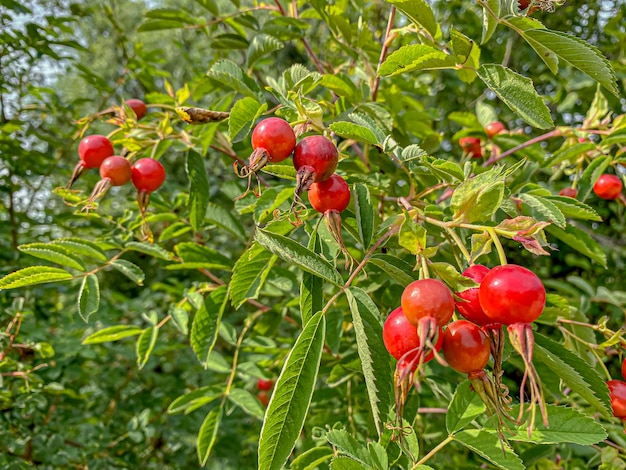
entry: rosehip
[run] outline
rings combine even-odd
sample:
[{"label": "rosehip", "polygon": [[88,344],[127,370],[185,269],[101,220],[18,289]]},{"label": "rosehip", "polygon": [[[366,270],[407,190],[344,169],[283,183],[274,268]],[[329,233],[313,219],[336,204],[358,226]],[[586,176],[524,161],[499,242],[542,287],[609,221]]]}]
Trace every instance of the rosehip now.
[{"label": "rosehip", "polygon": [[609,389],[609,391],[612,409],[614,416],[621,419],[626,420],[626,382],[618,380],[610,380],[606,382]]},{"label": "rosehip", "polygon": [[459,143],[464,152],[473,158],[482,158],[482,153],[481,142],[479,138],[473,137],[464,137],[459,139]]},{"label": "rosehip", "polygon": [[490,354],[490,346],[488,338],[479,326],[466,320],[458,320],[449,324],[443,332],[443,344],[442,348],[444,357],[449,366],[459,373],[468,373],[477,372],[483,370],[489,360]]},{"label": "rosehip", "polygon": [[291,155],[296,145],[296,138],[293,130],[289,123],[282,119],[276,117],[272,117],[263,120],[255,127],[252,133],[251,140],[252,146],[254,150],[263,149],[267,152],[267,161],[274,162],[281,162]]},{"label": "rosehip", "polygon": [[566,187],[559,191],[559,195],[567,197],[576,198],[578,193],[578,190],[574,188],[568,187]]},{"label": "rosehip", "polygon": [[[475,287],[456,293],[457,296],[465,301],[455,301],[456,308],[461,315],[468,320],[478,325],[483,326],[494,322],[490,318],[486,316],[480,304],[478,296],[479,288]],[[468,267],[462,274],[462,275],[480,284],[485,276],[489,272],[489,268],[479,264]]]},{"label": "rosehip", "polygon": [[112,156],[105,159],[100,166],[100,175],[103,180],[108,179],[112,186],[120,186],[130,181],[132,173],[132,169],[130,164],[127,159],[121,156]]},{"label": "rosehip", "polygon": [[139,191],[150,192],[156,191],[163,183],[166,178],[165,170],[160,162],[151,158],[144,158],[139,160],[132,165],[132,183]]},{"label": "rosehip", "polygon": [[327,138],[321,135],[312,135],[304,138],[297,144],[294,151],[293,162],[294,166],[297,171],[297,181],[296,194],[299,195],[304,191],[309,189],[312,183],[327,180],[334,172],[338,163],[338,152],[334,143]]},{"label": "rosehip", "polygon": [[618,198],[622,190],[623,185],[621,180],[618,176],[610,174],[602,174],[596,181],[593,187],[594,193],[600,198],[608,200],[614,200]]},{"label": "rosehip", "polygon": [[99,168],[102,163],[106,158],[114,155],[114,149],[112,143],[107,137],[100,135],[89,135],[91,136],[84,137],[79,144],[78,151],[80,159],[84,168]]},{"label": "rosehip", "polygon": [[407,286],[403,292],[401,299],[401,305],[405,315],[410,323],[417,326],[420,319],[427,317],[431,317],[435,319],[438,326],[442,326],[449,322],[454,312],[454,299],[448,287],[440,281],[435,279],[423,279],[414,281]]},{"label": "rosehip", "polygon": [[542,282],[533,272],[524,267],[512,264],[494,267],[484,277],[479,288],[479,301],[484,312],[493,322],[508,325],[516,323],[530,323],[538,318],[543,311],[546,299],[546,293]]},{"label": "rosehip", "polygon": [[334,173],[331,177],[324,181],[311,184],[310,188],[308,192],[309,200],[314,209],[320,213],[324,213],[330,210],[334,210],[338,212],[344,211],[348,205],[350,200],[350,190],[348,185],[342,177]]},{"label": "rosehip", "polygon": [[268,392],[262,390],[257,393],[257,397],[263,406],[265,407],[267,406],[269,402],[269,397],[270,399]]},{"label": "rosehip", "polygon": [[490,123],[485,126],[485,133],[487,134],[488,138],[492,138],[496,135],[502,132],[506,129],[505,125],[501,122],[500,121],[496,121]]},{"label": "rosehip", "polygon": [[130,99],[126,100],[126,104],[133,110],[136,116],[137,120],[142,119],[147,113],[147,107],[145,103],[141,100],[137,99]]},{"label": "rosehip", "polygon": [[257,382],[257,388],[260,390],[264,391],[268,391],[272,389],[274,383],[272,379],[267,379],[259,378]]},{"label": "rosehip", "polygon": [[621,371],[622,375],[625,381],[626,379],[626,357],[625,357],[622,363]]}]

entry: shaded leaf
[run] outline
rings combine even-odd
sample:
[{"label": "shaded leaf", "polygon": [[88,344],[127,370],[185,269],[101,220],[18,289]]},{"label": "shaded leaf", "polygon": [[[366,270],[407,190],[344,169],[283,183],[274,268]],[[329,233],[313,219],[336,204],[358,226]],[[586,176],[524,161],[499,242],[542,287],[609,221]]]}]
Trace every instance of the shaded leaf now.
[{"label": "shaded leaf", "polygon": [[549,234],[593,260],[606,268],[606,255],[599,244],[589,235],[581,229],[568,225],[565,230],[559,228],[551,225],[545,229]]},{"label": "shaded leaf", "polygon": [[277,258],[266,250],[259,243],[254,243],[251,247],[244,252],[235,265],[232,278],[229,284],[229,294],[233,307],[238,308],[249,299],[254,299],[258,298],[259,293]]},{"label": "shaded leaf", "polygon": [[222,407],[216,407],[208,413],[201,426],[198,434],[197,443],[198,458],[201,466],[205,466],[208,461],[211,452],[216,440],[218,430],[222,416]]},{"label": "shaded leaf", "polygon": [[187,155],[186,168],[190,183],[188,204],[190,221],[191,225],[196,232],[201,231],[209,202],[209,184],[206,170],[203,159],[197,152],[189,151]]},{"label": "shaded leaf", "polygon": [[31,244],[21,245],[17,248],[22,252],[38,258],[46,260],[62,266],[74,269],[81,271],[85,271],[85,266],[84,262],[65,247],[57,244],[47,243],[29,243]]},{"label": "shaded leaf", "polygon": [[233,106],[230,112],[229,123],[229,135],[231,142],[235,142],[241,140],[247,136],[253,124],[256,120],[267,108],[267,103],[262,104],[255,98],[249,97],[247,96],[237,101]]},{"label": "shaded leaf", "polygon": [[14,272],[7,275],[0,279],[0,290],[10,289],[28,286],[42,283],[66,281],[74,278],[70,273],[62,269],[44,266],[32,266]]},{"label": "shaded leaf", "polygon": [[446,415],[446,428],[449,433],[454,433],[462,429],[468,424],[478,417],[484,414],[487,409],[478,394],[472,390],[469,380],[465,380],[459,384],[449,405]]},{"label": "shaded leaf", "polygon": [[139,285],[143,285],[143,282],[145,278],[145,274],[138,266],[131,262],[123,259],[117,259],[110,263],[110,267],[111,266]]},{"label": "shaded leaf", "polygon": [[136,346],[137,365],[140,370],[146,365],[153,350],[156,344],[159,329],[155,326],[150,328],[144,329],[137,341]]},{"label": "shaded leaf", "polygon": [[100,298],[99,283],[97,276],[94,274],[89,274],[83,278],[83,280],[78,296],[78,310],[81,317],[85,322],[88,322],[90,316],[94,313],[96,313],[99,307]]},{"label": "shaded leaf", "polygon": [[510,447],[506,444],[501,442],[497,436],[488,432],[475,429],[461,431],[454,435],[454,439],[490,462],[497,467],[503,470],[525,470],[525,467],[520,459]]},{"label": "shaded leaf", "polygon": [[111,342],[141,334],[144,330],[140,327],[129,325],[117,325],[105,328],[94,333],[86,337],[82,342],[83,345],[90,344],[97,344],[107,342]]},{"label": "shaded leaf", "polygon": [[216,340],[220,322],[226,305],[227,295],[227,286],[220,286],[205,298],[203,303],[196,313],[192,325],[190,340],[192,348],[201,364],[206,368],[208,360]]}]

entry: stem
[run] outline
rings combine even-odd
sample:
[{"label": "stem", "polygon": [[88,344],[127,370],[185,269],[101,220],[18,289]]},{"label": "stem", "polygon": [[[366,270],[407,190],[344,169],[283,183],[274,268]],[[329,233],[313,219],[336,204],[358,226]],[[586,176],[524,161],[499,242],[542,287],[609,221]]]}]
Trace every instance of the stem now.
[{"label": "stem", "polygon": [[487,160],[483,165],[483,167],[489,166],[515,153],[536,143],[551,139],[551,138],[563,136],[563,131],[558,128],[549,132],[531,139],[517,146],[502,153]]},{"label": "stem", "polygon": [[486,229],[492,240],[496,249],[501,265],[506,265],[507,263],[506,255],[504,251],[503,247],[494,228],[490,227]]},{"label": "stem", "polygon": [[386,57],[389,48],[390,40],[389,36],[394,24],[395,20],[396,7],[392,5],[390,10],[388,22],[385,34],[382,45],[381,53],[379,59],[376,76],[373,87],[372,94],[372,101],[376,102],[381,79],[378,71],[381,65],[384,61]]},{"label": "stem", "polygon": [[445,228],[446,232],[450,235],[457,247],[461,252],[467,261],[471,264],[471,256],[462,241],[453,229],[452,227],[446,226]]},{"label": "stem", "polygon": [[430,451],[410,469],[414,470],[418,467],[423,464],[427,461],[449,443],[453,441],[454,439],[453,435],[449,435],[447,438]]}]

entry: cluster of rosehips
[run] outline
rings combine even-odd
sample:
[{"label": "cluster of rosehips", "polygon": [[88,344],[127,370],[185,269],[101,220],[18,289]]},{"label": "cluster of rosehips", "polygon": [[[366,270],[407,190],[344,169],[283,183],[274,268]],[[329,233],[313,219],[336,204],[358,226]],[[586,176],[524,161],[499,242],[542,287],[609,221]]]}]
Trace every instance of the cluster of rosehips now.
[{"label": "cluster of rosehips", "polygon": [[[467,154],[472,158],[480,158],[483,156],[482,152],[481,139],[477,137],[463,137],[459,139],[459,144],[465,153]],[[506,130],[506,126],[500,121],[494,121],[485,126],[484,130],[488,138],[491,139],[496,135]]]},{"label": "cluster of rosehips", "polygon": [[[626,431],[626,382],[619,380],[608,380],[607,384],[609,391],[612,409],[614,416],[623,420],[625,427],[625,433]],[[622,371],[622,376],[626,381],[626,357],[622,362],[621,373]]]},{"label": "cluster of rosehips", "polygon": [[[141,158],[131,165],[128,159],[120,155],[115,155],[114,146],[108,137],[95,134],[83,138],[79,143],[78,152],[80,160],[74,169],[68,188],[86,171],[93,168],[99,170],[101,179],[94,188],[88,200],[89,206],[108,191],[113,186],[121,186],[131,181],[139,193],[137,197],[142,216],[145,216],[145,211],[149,202],[150,194],[162,185],[166,177],[165,171],[160,162],[151,158]],[[135,113],[137,119],[143,118],[147,112],[147,107],[143,101],[136,99],[132,99],[125,102]]]},{"label": "cluster of rosehips", "polygon": [[269,403],[269,391],[273,388],[274,382],[272,379],[259,378],[256,385],[258,391],[256,396],[264,407]]},{"label": "cluster of rosehips", "polygon": [[[530,389],[531,405],[539,404],[544,422],[547,426],[547,417],[539,379],[532,364],[533,338],[531,323],[541,315],[545,306],[546,292],[542,282],[533,272],[521,266],[509,264],[490,269],[482,265],[472,265],[462,273],[480,285],[457,293],[457,301],[449,289],[442,281],[427,278],[412,282],[405,289],[401,297],[401,306],[390,314],[383,327],[383,341],[389,353],[398,360],[396,368],[396,387],[406,391],[406,385],[419,371],[420,366],[433,358],[440,350],[448,365],[457,371],[468,375],[474,389],[481,397],[487,406],[489,412],[497,416],[500,423],[503,416],[517,423],[522,419],[523,405],[517,420],[510,418],[507,413],[510,401],[508,392],[501,382],[502,371],[501,366],[504,341],[502,325],[507,326],[510,343],[522,358],[525,364],[524,383],[528,383]],[[491,355],[494,359],[493,382],[484,370]],[[466,319],[450,322],[453,316],[455,308]]]}]

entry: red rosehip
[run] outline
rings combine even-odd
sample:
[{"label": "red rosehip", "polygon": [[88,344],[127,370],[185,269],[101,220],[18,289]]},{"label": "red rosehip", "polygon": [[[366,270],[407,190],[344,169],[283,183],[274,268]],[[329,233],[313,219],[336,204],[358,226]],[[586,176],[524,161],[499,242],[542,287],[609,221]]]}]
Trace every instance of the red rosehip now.
[{"label": "red rosehip", "polygon": [[136,116],[137,120],[142,119],[147,113],[147,107],[145,103],[141,100],[137,99],[130,99],[126,100],[126,104],[133,110]]},{"label": "red rosehip", "polygon": [[338,163],[338,152],[334,143],[327,138],[321,135],[306,136],[296,146],[294,151],[293,160],[294,167],[297,171],[297,183],[296,194],[300,194],[304,191],[309,189],[312,183],[327,180],[334,172]]},{"label": "red rosehip", "polygon": [[138,191],[149,192],[155,191],[162,185],[166,178],[166,174],[164,169],[160,162],[151,158],[144,158],[139,160],[132,165],[132,182]]},{"label": "red rosehip", "polygon": [[600,198],[608,200],[614,200],[618,198],[622,190],[623,185],[621,180],[618,176],[610,174],[602,174],[596,181],[593,187],[594,193]]},{"label": "red rosehip", "polygon": [[471,156],[473,158],[482,158],[482,153],[481,142],[479,138],[473,137],[464,137],[459,139],[459,143],[464,152]]},{"label": "red rosehip", "polygon": [[[456,293],[457,296],[465,301],[455,301],[456,308],[461,315],[468,320],[478,325],[483,326],[494,322],[490,318],[486,316],[480,304],[478,296],[479,288],[475,287]],[[468,267],[462,274],[464,276],[480,284],[489,271],[489,268],[479,264]]]},{"label": "red rosehip", "polygon": [[[410,324],[403,312],[402,307],[399,307],[390,313],[385,322],[383,328],[383,340],[385,347],[391,356],[399,360],[407,353],[420,347],[420,342],[415,325]],[[442,332],[440,329],[435,346],[437,352],[441,349],[443,338]],[[423,362],[428,362],[435,356],[431,350],[426,356]],[[406,360],[412,361],[415,357],[411,354]],[[416,354],[420,354],[416,350]]]},{"label": "red rosehip", "polygon": [[505,125],[501,122],[500,121],[496,121],[490,123],[485,126],[485,132],[490,139],[494,137],[496,135],[502,132],[506,129]]},{"label": "red rosehip", "polygon": [[326,180],[318,183],[313,183],[310,187],[308,193],[310,203],[317,212],[324,213],[330,210],[334,210],[338,212],[345,210],[349,203],[350,199],[350,190],[348,185],[342,177],[336,174],[334,174]]},{"label": "red rosehip", "polygon": [[578,193],[578,190],[574,188],[568,187],[566,187],[559,191],[559,195],[567,197],[576,198]]},{"label": "red rosehip", "polygon": [[609,389],[609,391],[612,409],[614,416],[621,419],[626,419],[626,382],[618,380],[610,380],[606,382]]},{"label": "red rosehip", "polygon": [[449,322],[454,312],[454,299],[450,291],[446,285],[440,281],[435,279],[422,279],[413,282],[408,285],[403,292],[401,299],[401,305],[405,315],[410,323],[417,326],[420,319],[427,317],[431,317],[435,319],[438,326],[442,326]]},{"label": "red rosehip", "polygon": [[468,373],[477,372],[483,370],[489,360],[490,354],[490,346],[489,339],[479,326],[466,320],[458,320],[449,324],[444,331],[443,336],[443,354],[449,366],[456,371],[462,373]]},{"label": "red rosehip", "polygon": [[543,284],[536,274],[524,267],[512,264],[497,266],[491,269],[482,280],[479,289],[479,301],[484,312],[493,322],[508,325],[519,323],[530,323],[538,318],[543,311],[546,299],[546,293]]},{"label": "red rosehip", "polygon": [[267,391],[262,390],[257,393],[257,397],[263,406],[265,407],[268,405],[270,397]]},{"label": "red rosehip", "polygon": [[272,379],[267,379],[259,378],[257,382],[257,388],[260,390],[264,391],[268,391],[272,389],[274,383]]},{"label": "red rosehip", "polygon": [[132,171],[131,166],[127,159],[121,156],[112,156],[105,159],[100,166],[100,175],[103,180],[109,180],[112,186],[120,186],[125,184],[131,179]]},{"label": "red rosehip", "polygon": [[254,150],[261,148],[268,153],[267,160],[271,162],[281,162],[291,155],[296,145],[296,138],[293,130],[289,123],[282,119],[276,117],[272,117],[263,120],[254,128],[251,138],[252,146]]},{"label": "red rosehip", "polygon": [[100,135],[91,135],[86,137],[85,137],[80,141],[78,149],[79,157],[82,163],[82,168],[99,168],[103,161],[107,158],[114,155],[114,150],[113,145],[107,137]]}]

